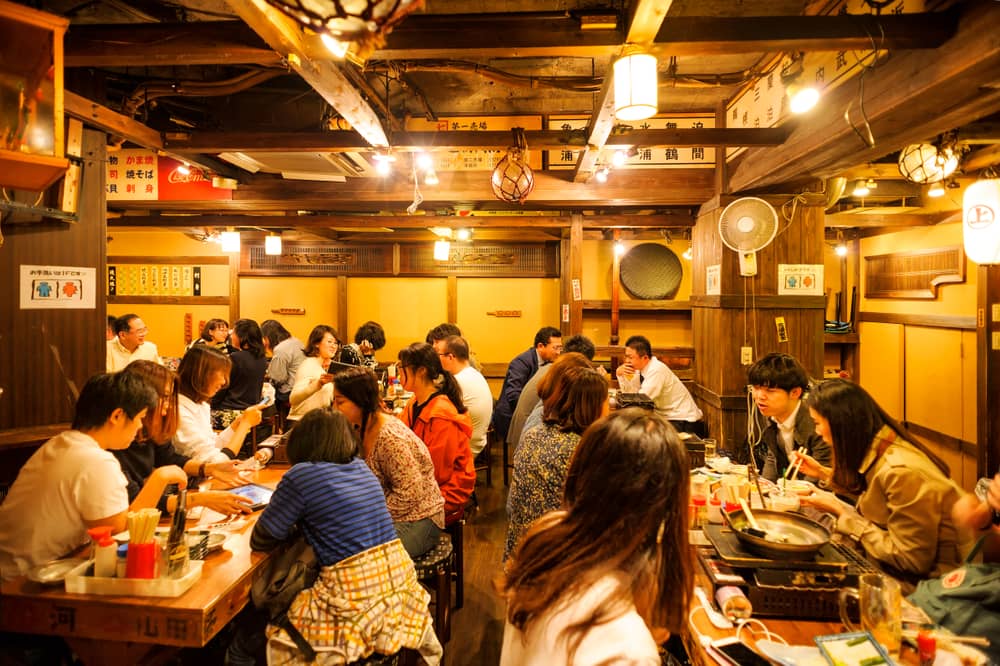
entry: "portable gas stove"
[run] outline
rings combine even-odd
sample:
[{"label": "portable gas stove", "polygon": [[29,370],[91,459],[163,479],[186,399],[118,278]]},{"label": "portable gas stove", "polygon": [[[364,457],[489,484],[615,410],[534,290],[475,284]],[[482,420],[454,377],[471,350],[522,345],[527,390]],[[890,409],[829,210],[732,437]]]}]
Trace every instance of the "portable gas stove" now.
[{"label": "portable gas stove", "polygon": [[698,559],[715,588],[725,585],[736,585],[744,590],[753,607],[753,615],[789,618],[794,617],[809,619],[839,619],[839,590],[845,587],[857,586],[859,574],[878,572],[870,563],[848,546],[832,541],[821,549],[811,560],[768,559],[747,551],[730,528],[714,524],[705,526],[705,532],[712,546],[697,548]]}]

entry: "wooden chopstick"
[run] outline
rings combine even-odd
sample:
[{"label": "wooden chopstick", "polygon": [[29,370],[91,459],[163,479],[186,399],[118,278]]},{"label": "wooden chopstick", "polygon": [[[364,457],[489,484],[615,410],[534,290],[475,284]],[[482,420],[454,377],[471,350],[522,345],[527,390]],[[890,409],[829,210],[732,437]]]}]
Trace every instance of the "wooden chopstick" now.
[{"label": "wooden chopstick", "polygon": [[[989,639],[984,637],[954,635],[933,631],[929,633],[935,638],[947,642],[974,645],[988,648],[991,644]],[[903,630],[903,636],[909,638],[916,638],[919,632],[912,630]]]}]

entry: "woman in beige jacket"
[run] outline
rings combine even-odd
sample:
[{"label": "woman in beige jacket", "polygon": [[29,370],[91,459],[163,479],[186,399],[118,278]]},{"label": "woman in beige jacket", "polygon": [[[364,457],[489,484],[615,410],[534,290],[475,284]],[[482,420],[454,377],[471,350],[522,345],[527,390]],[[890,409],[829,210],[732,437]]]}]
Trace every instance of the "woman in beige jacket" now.
[{"label": "woman in beige jacket", "polygon": [[836,515],[836,530],[862,547],[868,556],[902,579],[911,581],[938,576],[960,564],[971,546],[969,534],[956,526],[952,518],[952,507],[963,493],[950,478],[948,466],[918,441],[899,423],[887,415],[864,389],[850,381],[835,378],[821,383],[810,393],[806,403],[816,424],[817,433],[833,448],[833,468],[829,468],[802,454],[793,454],[803,459],[802,472],[829,481],[835,487],[859,498],[853,508],[830,493],[819,492],[802,499],[804,503]]}]

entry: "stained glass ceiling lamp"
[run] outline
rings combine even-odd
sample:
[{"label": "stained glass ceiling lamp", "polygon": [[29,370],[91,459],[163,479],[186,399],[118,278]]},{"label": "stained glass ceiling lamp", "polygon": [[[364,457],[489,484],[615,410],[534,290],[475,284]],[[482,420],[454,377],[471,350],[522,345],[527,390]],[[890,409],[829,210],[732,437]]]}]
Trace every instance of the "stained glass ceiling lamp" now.
[{"label": "stained glass ceiling lamp", "polygon": [[352,42],[359,42],[361,53],[366,53],[384,42],[384,36],[408,14],[423,5],[423,0],[266,0],[269,4],[301,24],[322,35],[329,35],[323,42],[333,51],[332,41],[339,42],[335,46],[346,54],[346,45]]},{"label": "stained glass ceiling lamp", "polygon": [[615,118],[622,121],[636,121],[651,117],[657,113],[658,103],[657,57],[631,46],[613,65]]},{"label": "stained glass ceiling lamp", "polygon": [[898,167],[901,175],[909,181],[919,184],[929,184],[943,181],[955,172],[959,163],[959,158],[954,149],[948,145],[937,145],[929,143],[910,144],[901,151],[898,162]]}]

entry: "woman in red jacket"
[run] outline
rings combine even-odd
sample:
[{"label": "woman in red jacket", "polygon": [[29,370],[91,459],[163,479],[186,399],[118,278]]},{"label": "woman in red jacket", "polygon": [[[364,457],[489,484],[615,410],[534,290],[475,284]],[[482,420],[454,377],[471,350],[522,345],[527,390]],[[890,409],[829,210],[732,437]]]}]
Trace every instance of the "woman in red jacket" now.
[{"label": "woman in red jacket", "polygon": [[470,446],[472,430],[471,417],[463,403],[461,389],[453,375],[442,368],[439,358],[433,347],[425,343],[414,343],[399,352],[399,374],[403,388],[415,394],[400,417],[427,446],[434,464],[435,477],[445,502],[445,523],[460,516],[474,488],[476,476]]}]

